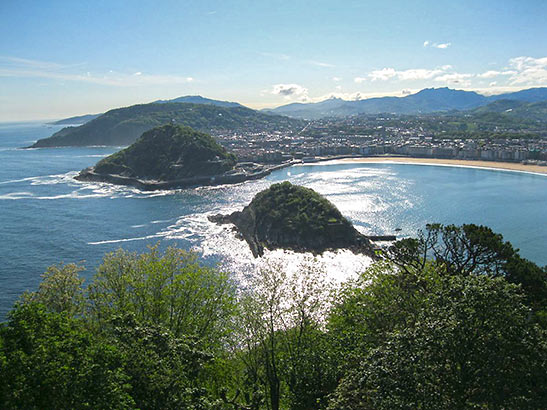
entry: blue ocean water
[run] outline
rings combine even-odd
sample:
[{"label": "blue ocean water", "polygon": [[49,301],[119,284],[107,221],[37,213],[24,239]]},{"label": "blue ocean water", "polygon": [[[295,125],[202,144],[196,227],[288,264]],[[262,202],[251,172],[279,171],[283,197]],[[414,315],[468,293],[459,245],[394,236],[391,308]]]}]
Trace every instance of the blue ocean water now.
[{"label": "blue ocean water", "polygon": [[[370,164],[320,164],[296,166],[278,171],[264,179],[236,185],[147,193],[131,188],[98,183],[82,183],[72,179],[77,172],[119,149],[111,147],[68,148],[20,150],[37,139],[48,136],[60,128],[39,123],[0,124],[0,321],[23,291],[37,289],[41,274],[50,264],[75,262],[85,264],[84,276],[89,279],[105,253],[121,248],[143,252],[146,247],[159,242],[161,246],[173,245],[198,251],[207,262],[234,272],[243,272],[257,265],[245,243],[236,238],[230,227],[214,225],[207,220],[208,215],[241,209],[258,192],[273,183],[286,180],[315,189],[330,200],[366,234],[393,234],[398,227],[400,236],[411,236],[430,222],[484,224],[499,232],[521,250],[521,254],[541,265],[547,264],[547,233],[544,226],[547,216],[547,177],[542,175],[471,168],[380,163]],[[370,262],[347,251],[327,254],[321,259],[327,270],[339,279],[362,269]],[[272,256],[296,263],[299,256],[285,252],[273,252]]]}]

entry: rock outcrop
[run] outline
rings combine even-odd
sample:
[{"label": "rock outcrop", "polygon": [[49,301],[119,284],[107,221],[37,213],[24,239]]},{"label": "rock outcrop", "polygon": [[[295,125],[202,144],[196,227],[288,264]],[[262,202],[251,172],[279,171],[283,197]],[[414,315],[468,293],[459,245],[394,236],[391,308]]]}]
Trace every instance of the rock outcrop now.
[{"label": "rock outcrop", "polygon": [[248,206],[241,211],[234,212],[230,215],[217,215],[210,218],[213,222],[222,223],[232,223],[241,236],[249,245],[254,257],[262,256],[265,248],[270,250],[279,248],[293,250],[299,252],[311,252],[315,254],[320,254],[327,250],[346,249],[374,256],[373,247],[369,239],[357,231],[332,203],[311,189],[293,185],[287,182],[272,185],[269,189],[257,194]]}]

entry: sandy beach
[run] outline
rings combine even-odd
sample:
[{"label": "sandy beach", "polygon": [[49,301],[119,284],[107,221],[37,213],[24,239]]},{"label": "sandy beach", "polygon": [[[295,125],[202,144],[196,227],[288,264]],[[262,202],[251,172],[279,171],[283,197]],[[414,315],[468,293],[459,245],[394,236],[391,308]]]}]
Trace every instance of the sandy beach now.
[{"label": "sandy beach", "polygon": [[346,163],[368,163],[391,162],[413,164],[422,164],[471,167],[475,167],[507,170],[543,174],[547,174],[547,166],[531,165],[527,165],[519,163],[497,162],[488,161],[449,159],[421,158],[401,157],[395,157],[387,156],[385,157],[372,157],[352,158],[334,159],[333,162]]}]

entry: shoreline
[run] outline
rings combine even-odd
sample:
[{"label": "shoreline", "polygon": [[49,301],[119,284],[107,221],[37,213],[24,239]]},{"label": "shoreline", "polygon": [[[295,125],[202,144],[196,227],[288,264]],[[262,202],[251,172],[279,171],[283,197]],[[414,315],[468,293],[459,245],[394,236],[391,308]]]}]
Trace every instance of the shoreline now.
[{"label": "shoreline", "polygon": [[430,158],[400,157],[396,156],[382,156],[378,157],[356,157],[334,158],[327,158],[314,162],[306,163],[302,165],[311,165],[328,162],[333,163],[395,163],[423,165],[444,166],[466,167],[473,168],[480,168],[496,170],[513,171],[536,174],[547,175],[547,167],[538,165],[527,165],[519,163],[501,162],[474,160],[446,159]]},{"label": "shoreline", "polygon": [[252,173],[242,173],[229,175],[225,174],[206,176],[197,176],[176,180],[159,181],[145,180],[133,177],[129,177],[113,174],[103,174],[95,173],[94,167],[90,167],[83,170],[77,175],[73,179],[84,182],[103,182],[117,185],[132,186],[144,191],[150,191],[176,189],[181,189],[204,186],[211,186],[241,183],[250,180],[260,179],[270,174],[274,171],[293,165],[292,161],[267,167],[258,172]]}]

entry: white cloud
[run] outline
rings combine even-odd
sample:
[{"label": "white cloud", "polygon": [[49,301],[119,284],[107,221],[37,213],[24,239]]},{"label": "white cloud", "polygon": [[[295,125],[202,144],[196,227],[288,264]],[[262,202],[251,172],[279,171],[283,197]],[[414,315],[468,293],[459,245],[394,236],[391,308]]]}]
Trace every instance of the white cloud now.
[{"label": "white cloud", "polygon": [[297,84],[277,84],[272,86],[271,94],[283,96],[286,99],[297,99],[303,101],[308,100],[308,89],[301,86]]},{"label": "white cloud", "polygon": [[527,57],[521,56],[509,60],[509,65],[517,71],[510,78],[510,84],[515,85],[519,84],[522,85],[547,85],[547,57],[539,58]]},{"label": "white cloud", "polygon": [[383,81],[387,80],[396,76],[397,74],[396,70],[393,68],[384,68],[380,70],[375,70],[368,74],[368,77],[370,77],[372,81],[382,80]]},{"label": "white cloud", "polygon": [[418,80],[429,79],[439,74],[443,73],[443,70],[439,69],[430,70],[426,69],[411,69],[397,72],[397,76],[399,80]]},{"label": "white cloud", "polygon": [[517,74],[515,73],[517,72],[508,70],[509,71],[500,71],[490,70],[478,75],[477,76],[477,77],[486,79],[504,75],[508,75]]},{"label": "white cloud", "polygon": [[497,81],[492,81],[494,82],[490,82],[489,85],[491,87],[495,86],[496,84],[497,86]]},{"label": "white cloud", "polygon": [[448,84],[463,86],[470,86],[471,83],[469,79],[475,76],[473,74],[453,73],[446,74],[437,77],[433,80],[439,82],[444,82]]},{"label": "white cloud", "polygon": [[141,72],[136,72],[132,74],[115,72],[111,70],[103,74],[88,72],[75,72],[75,68],[79,67],[84,64],[67,65],[63,65],[51,62],[47,62],[10,57],[0,56],[0,77],[29,78],[44,78],[67,81],[81,82],[121,87],[134,86],[162,85],[188,83],[194,80],[192,77],[187,77],[175,75],[164,75],[144,74]]},{"label": "white cloud", "polygon": [[334,65],[329,63],[318,61],[312,60],[308,60],[308,63],[316,66],[321,67],[332,68],[336,66]]},{"label": "white cloud", "polygon": [[337,76],[333,77],[332,76],[332,81],[336,82],[340,82],[342,79],[339,77],[335,77]]},{"label": "white cloud", "polygon": [[451,43],[449,42],[447,43],[433,44],[433,47],[440,49],[446,49],[451,46]]},{"label": "white cloud", "polygon": [[[436,69],[411,69],[398,71],[393,68],[384,68],[380,70],[375,70],[368,74],[368,77],[373,81],[379,81],[377,80],[385,81],[395,77],[399,80],[405,81],[416,80],[423,80],[430,79],[438,75],[442,74],[452,66],[447,65]],[[363,78],[357,77],[354,82],[362,82],[357,80]]]},{"label": "white cloud", "polygon": [[354,80],[354,82],[359,84],[365,82],[367,79],[363,77],[355,77]]},{"label": "white cloud", "polygon": [[451,46],[451,43],[450,42],[442,43],[435,43],[428,40],[425,40],[422,46],[426,48],[429,47],[440,49],[446,49]]}]

